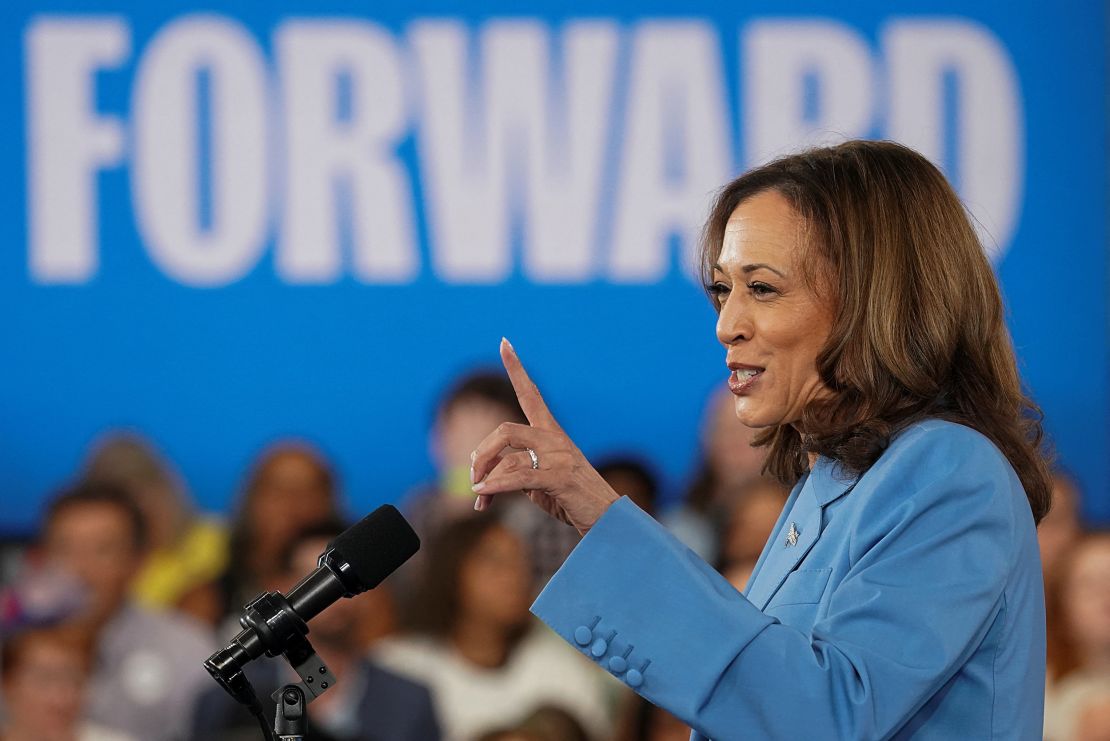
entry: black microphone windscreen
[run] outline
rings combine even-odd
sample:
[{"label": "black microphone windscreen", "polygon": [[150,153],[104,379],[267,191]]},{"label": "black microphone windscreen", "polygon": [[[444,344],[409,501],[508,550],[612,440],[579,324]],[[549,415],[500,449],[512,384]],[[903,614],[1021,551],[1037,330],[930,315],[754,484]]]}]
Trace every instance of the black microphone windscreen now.
[{"label": "black microphone windscreen", "polygon": [[362,589],[372,589],[419,550],[420,543],[419,538],[409,524],[395,507],[387,504],[380,507],[336,537],[331,546],[336,556],[350,565],[351,570],[357,578]]}]

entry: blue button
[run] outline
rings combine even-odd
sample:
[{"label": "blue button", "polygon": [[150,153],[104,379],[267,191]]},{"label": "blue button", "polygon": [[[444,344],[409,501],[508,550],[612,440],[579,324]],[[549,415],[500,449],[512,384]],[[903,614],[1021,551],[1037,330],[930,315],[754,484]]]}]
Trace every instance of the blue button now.
[{"label": "blue button", "polygon": [[574,630],[574,638],[575,642],[582,646],[589,645],[593,638],[593,632],[588,626],[582,625]]},{"label": "blue button", "polygon": [[597,639],[592,645],[590,650],[593,656],[599,658],[605,654],[608,649],[608,643],[603,639]]},{"label": "blue button", "polygon": [[614,656],[609,659],[608,665],[611,672],[618,674],[625,672],[628,668],[627,660],[621,656]]},{"label": "blue button", "polygon": [[642,685],[643,679],[641,672],[635,669],[629,669],[625,677],[625,681],[631,688],[636,688]]}]

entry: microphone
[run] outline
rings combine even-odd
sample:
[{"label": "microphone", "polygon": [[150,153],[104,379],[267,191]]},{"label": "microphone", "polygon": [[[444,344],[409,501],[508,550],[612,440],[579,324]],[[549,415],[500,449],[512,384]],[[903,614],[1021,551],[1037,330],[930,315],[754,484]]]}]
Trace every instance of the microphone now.
[{"label": "microphone", "polygon": [[[325,690],[335,680],[318,660],[304,636],[308,633],[307,622],[339,599],[352,597],[373,588],[417,552],[420,544],[417,534],[393,505],[383,505],[335,538],[320,557],[317,568],[290,589],[287,596],[276,592],[262,594],[246,606],[244,615],[239,620],[244,629],[225,647],[204,661],[205,668],[237,701],[249,705],[257,701],[241,669],[248,663],[263,655],[273,657],[284,653],[308,684],[306,688],[312,697]],[[314,683],[312,678],[317,672],[324,681]]]},{"label": "microphone", "polygon": [[348,598],[374,588],[418,551],[420,544],[418,537],[397,509],[391,505],[383,505],[335,538],[319,559],[317,568],[290,589],[287,599],[292,609],[302,619],[307,622],[340,598]]}]

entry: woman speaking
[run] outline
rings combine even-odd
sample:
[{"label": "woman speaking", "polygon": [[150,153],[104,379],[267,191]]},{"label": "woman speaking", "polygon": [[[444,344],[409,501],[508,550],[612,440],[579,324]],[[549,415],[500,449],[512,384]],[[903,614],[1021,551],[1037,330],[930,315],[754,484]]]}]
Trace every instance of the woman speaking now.
[{"label": "woman speaking", "polygon": [[472,454],[476,508],[484,508],[488,496],[522,490],[546,511],[586,535],[531,608],[562,637],[645,697],[690,724],[696,739],[1040,739],[1042,724],[1045,638],[1043,596],[1034,525],[1049,509],[1050,491],[1037,408],[1023,395],[995,278],[964,209],[941,173],[923,157],[896,143],[854,141],[787,157],[745,174],[720,191],[704,229],[701,262],[740,422],[760,430],[754,444],[767,447],[766,471],[793,489],[743,595],[627,499],[617,497],[557,424],[509,343],[502,341],[501,355],[530,424],[501,424]]}]

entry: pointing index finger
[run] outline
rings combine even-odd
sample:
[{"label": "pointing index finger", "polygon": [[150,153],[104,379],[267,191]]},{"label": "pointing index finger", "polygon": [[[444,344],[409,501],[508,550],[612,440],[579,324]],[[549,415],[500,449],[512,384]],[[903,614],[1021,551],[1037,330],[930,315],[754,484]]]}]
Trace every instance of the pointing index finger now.
[{"label": "pointing index finger", "polygon": [[537,387],[525,370],[511,343],[504,336],[501,341],[500,350],[501,358],[522,409],[529,422],[535,427],[553,429],[560,429],[543,399]]}]

